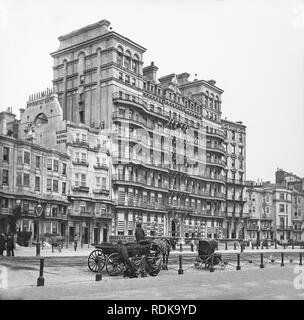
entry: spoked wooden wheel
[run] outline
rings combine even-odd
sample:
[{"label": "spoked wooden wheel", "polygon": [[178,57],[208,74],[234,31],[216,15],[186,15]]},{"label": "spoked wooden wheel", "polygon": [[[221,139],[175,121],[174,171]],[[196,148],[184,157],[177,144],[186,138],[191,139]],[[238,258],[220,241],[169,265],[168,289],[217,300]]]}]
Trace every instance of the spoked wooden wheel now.
[{"label": "spoked wooden wheel", "polygon": [[125,266],[119,253],[113,253],[109,255],[106,262],[106,270],[110,276],[117,276],[121,274],[122,274],[125,269]]},{"label": "spoked wooden wheel", "polygon": [[88,265],[89,269],[93,272],[97,272],[98,270],[98,261],[100,258],[101,262],[101,270],[104,268],[105,264],[105,260],[106,260],[104,255],[102,251],[98,249],[93,251],[92,251],[88,258]]}]

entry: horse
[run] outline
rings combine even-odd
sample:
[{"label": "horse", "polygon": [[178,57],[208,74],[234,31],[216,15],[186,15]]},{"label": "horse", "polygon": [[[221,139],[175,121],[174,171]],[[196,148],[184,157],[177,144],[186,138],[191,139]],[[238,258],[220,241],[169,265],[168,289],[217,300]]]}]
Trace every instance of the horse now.
[{"label": "horse", "polygon": [[157,250],[159,254],[163,256],[163,260],[162,267],[163,270],[168,270],[168,260],[171,248],[174,248],[176,244],[176,240],[172,238],[161,238],[159,239],[153,239],[151,242],[151,247]]}]

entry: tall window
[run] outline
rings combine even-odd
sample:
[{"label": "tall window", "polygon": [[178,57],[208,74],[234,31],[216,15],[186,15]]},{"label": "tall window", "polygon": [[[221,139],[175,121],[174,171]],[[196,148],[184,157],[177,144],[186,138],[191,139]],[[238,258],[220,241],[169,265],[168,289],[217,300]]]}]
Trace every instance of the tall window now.
[{"label": "tall window", "polygon": [[75,173],[75,186],[79,186],[79,173]]},{"label": "tall window", "polygon": [[52,159],[47,159],[47,170],[52,170]]},{"label": "tall window", "polygon": [[36,156],[36,162],[35,160],[36,164],[36,168],[39,169],[40,169],[41,156],[40,158],[40,156]]},{"label": "tall window", "polygon": [[9,148],[7,147],[3,147],[3,160],[8,162],[9,160]]},{"label": "tall window", "polygon": [[52,189],[52,179],[48,178],[47,181],[47,191],[51,191]]},{"label": "tall window", "polygon": [[2,181],[2,185],[7,185],[8,187],[9,183],[9,171],[4,169],[3,172]]},{"label": "tall window", "polygon": [[24,163],[26,164],[30,164],[30,153],[26,151],[24,151]]},{"label": "tall window", "polygon": [[284,212],[284,204],[280,204],[279,207],[279,212]]},{"label": "tall window", "polygon": [[21,186],[22,184],[22,173],[21,172],[17,172],[16,183],[17,186]]},{"label": "tall window", "polygon": [[282,200],[284,200],[284,193],[280,193],[279,195],[279,199]]},{"label": "tall window", "polygon": [[86,186],[86,174],[81,174],[81,186]]},{"label": "tall window", "polygon": [[58,180],[54,179],[53,182],[53,190],[54,192],[58,192]]},{"label": "tall window", "polygon": [[96,186],[99,187],[100,185],[100,177],[96,177]]},{"label": "tall window", "polygon": [[122,48],[119,47],[118,49],[117,58],[117,62],[121,67],[123,63],[123,53]]},{"label": "tall window", "polygon": [[131,58],[129,53],[127,51],[127,53],[124,58],[124,66],[129,69],[130,69],[131,65]]},{"label": "tall window", "polygon": [[62,182],[62,194],[65,195],[66,193],[66,182]]},{"label": "tall window", "polygon": [[53,170],[54,172],[58,172],[59,163],[58,160],[54,160],[53,165]]},{"label": "tall window", "polygon": [[106,179],[104,176],[102,179],[102,189],[106,189]]},{"label": "tall window", "polygon": [[67,166],[66,163],[62,163],[62,175],[66,175],[66,170]]},{"label": "tall window", "polygon": [[40,191],[40,178],[41,177],[37,176],[35,178],[35,191]]},{"label": "tall window", "polygon": [[23,179],[23,185],[25,186],[29,186],[30,184],[30,178],[29,174],[25,173],[24,172]]}]

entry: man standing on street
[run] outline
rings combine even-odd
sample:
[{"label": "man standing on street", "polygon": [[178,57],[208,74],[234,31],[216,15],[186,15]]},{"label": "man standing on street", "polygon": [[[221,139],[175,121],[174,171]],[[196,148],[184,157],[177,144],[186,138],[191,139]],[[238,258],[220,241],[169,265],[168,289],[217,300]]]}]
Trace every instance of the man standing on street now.
[{"label": "man standing on street", "polygon": [[142,228],[140,223],[137,223],[135,234],[136,240],[138,242],[145,239],[145,233],[143,229]]},{"label": "man standing on street", "polygon": [[74,239],[74,249],[76,252],[77,248],[78,238],[77,234],[75,234]]},{"label": "man standing on street", "polygon": [[0,235],[0,256],[3,256],[3,252],[5,248],[5,240],[4,235],[2,232]]}]

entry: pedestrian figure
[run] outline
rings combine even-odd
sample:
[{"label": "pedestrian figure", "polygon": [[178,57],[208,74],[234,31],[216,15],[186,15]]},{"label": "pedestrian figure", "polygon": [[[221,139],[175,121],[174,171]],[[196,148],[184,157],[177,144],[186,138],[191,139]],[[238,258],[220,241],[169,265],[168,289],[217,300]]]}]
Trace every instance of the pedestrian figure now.
[{"label": "pedestrian figure", "polygon": [[3,233],[1,233],[0,236],[0,256],[3,256],[3,252],[5,248],[5,238]]},{"label": "pedestrian figure", "polygon": [[9,234],[7,237],[7,256],[14,256],[14,247],[13,234]]},{"label": "pedestrian figure", "polygon": [[121,240],[118,240],[118,252],[122,258],[125,266],[126,268],[126,272],[125,270],[124,277],[130,276],[128,277],[133,278],[137,277],[134,270],[133,265],[130,260],[129,257],[127,247],[123,244]]},{"label": "pedestrian figure", "polygon": [[140,223],[137,223],[136,228],[135,235],[137,243],[138,242],[142,240],[145,240],[145,233],[143,229],[142,228]]},{"label": "pedestrian figure", "polygon": [[76,252],[77,248],[78,238],[77,233],[74,237],[74,249]]}]

